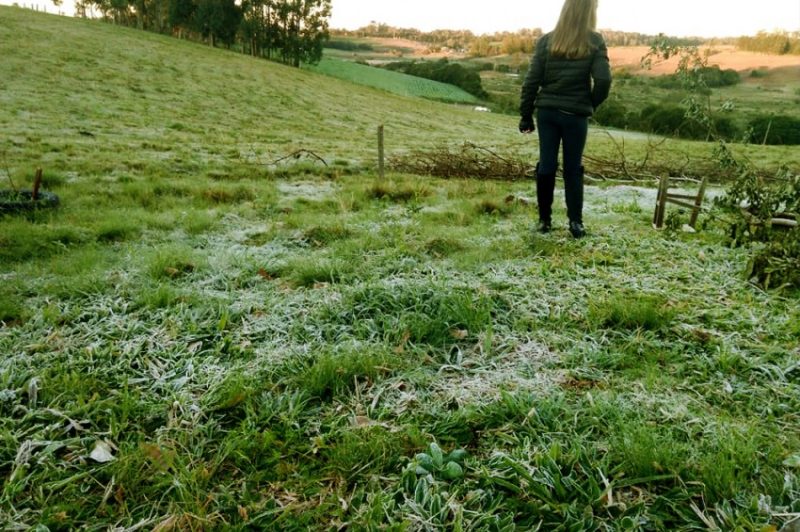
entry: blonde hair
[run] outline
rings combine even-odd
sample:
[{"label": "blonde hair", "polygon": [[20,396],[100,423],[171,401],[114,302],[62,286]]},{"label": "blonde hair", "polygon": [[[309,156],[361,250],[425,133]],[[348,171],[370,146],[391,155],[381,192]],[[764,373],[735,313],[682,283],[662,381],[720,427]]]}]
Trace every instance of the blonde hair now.
[{"label": "blonde hair", "polygon": [[597,0],[565,0],[558,22],[552,36],[550,46],[550,52],[554,55],[572,59],[589,56],[591,52],[590,37],[591,33],[596,30],[597,20]]}]

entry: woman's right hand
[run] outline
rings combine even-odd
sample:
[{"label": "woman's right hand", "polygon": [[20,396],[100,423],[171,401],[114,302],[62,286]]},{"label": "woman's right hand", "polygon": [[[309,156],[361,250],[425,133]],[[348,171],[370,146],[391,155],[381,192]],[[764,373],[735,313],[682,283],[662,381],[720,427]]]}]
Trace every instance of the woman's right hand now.
[{"label": "woman's right hand", "polygon": [[519,127],[519,131],[524,134],[528,134],[535,131],[535,126],[532,117],[524,117],[520,119]]}]

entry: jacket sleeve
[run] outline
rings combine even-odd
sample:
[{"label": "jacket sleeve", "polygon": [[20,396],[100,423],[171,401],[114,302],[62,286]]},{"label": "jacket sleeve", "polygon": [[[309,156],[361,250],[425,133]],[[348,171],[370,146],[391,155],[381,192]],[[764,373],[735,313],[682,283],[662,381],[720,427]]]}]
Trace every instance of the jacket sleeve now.
[{"label": "jacket sleeve", "polygon": [[593,57],[591,68],[591,76],[593,81],[593,85],[591,95],[592,108],[596,109],[608,98],[612,81],[610,66],[607,47],[601,37],[598,49]]},{"label": "jacket sleeve", "polygon": [[524,118],[532,118],[537,95],[544,79],[546,61],[548,50],[546,38],[542,37],[538,41],[526,76],[523,84],[521,94],[520,115]]}]

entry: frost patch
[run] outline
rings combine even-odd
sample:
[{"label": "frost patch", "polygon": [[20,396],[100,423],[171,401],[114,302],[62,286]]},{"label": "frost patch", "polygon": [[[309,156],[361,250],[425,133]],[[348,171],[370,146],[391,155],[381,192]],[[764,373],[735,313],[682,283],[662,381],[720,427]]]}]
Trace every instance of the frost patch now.
[{"label": "frost patch", "polygon": [[319,200],[331,195],[337,190],[331,182],[314,182],[302,181],[300,182],[280,182],[277,187],[283,198],[292,200],[301,198],[315,200]]},{"label": "frost patch", "polygon": [[380,402],[398,416],[423,404],[456,404],[460,407],[490,404],[500,400],[503,392],[527,392],[544,393],[557,387],[564,379],[564,371],[550,368],[553,362],[558,361],[558,355],[549,350],[546,346],[535,342],[526,342],[499,356],[481,360],[479,354],[463,356],[459,353],[452,355],[450,363],[442,365],[437,374],[429,384],[416,388],[412,382],[395,382],[373,391],[373,407]]}]

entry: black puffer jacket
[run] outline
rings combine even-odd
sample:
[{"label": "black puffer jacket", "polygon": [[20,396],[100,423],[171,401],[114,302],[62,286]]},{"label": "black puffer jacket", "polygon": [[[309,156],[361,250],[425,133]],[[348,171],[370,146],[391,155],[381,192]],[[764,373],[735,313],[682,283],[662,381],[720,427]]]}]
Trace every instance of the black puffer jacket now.
[{"label": "black puffer jacket", "polygon": [[584,58],[574,59],[552,56],[549,51],[549,44],[552,34],[548,32],[537,43],[531,64],[522,88],[520,112],[523,118],[531,118],[535,107],[542,108],[553,108],[584,116],[591,116],[596,108],[608,97],[611,84],[611,75],[607,48],[602,36],[598,33],[591,33],[591,54]]}]

